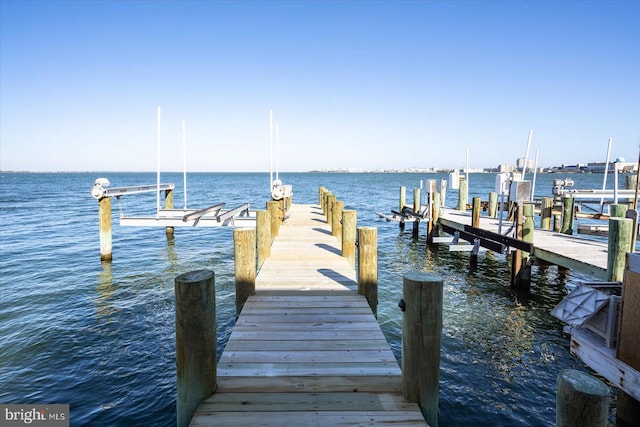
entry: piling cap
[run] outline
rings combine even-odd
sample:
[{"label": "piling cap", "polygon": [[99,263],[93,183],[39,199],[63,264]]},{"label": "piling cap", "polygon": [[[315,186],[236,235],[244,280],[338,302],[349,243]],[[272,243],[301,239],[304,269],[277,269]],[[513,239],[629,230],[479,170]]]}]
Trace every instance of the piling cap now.
[{"label": "piling cap", "polygon": [[604,382],[591,375],[590,375],[585,372],[573,369],[566,369],[561,371],[558,378],[561,378],[574,389],[579,391],[582,393],[595,396],[609,396],[609,388]]}]

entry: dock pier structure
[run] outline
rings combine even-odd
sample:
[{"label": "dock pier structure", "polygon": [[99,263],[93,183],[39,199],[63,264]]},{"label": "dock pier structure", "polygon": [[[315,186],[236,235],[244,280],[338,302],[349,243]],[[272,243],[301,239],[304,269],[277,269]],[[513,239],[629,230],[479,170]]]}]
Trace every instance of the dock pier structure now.
[{"label": "dock pier structure", "polygon": [[[343,250],[346,241],[355,247],[355,234],[366,240],[355,249],[365,246],[368,254],[359,253],[362,258],[374,257],[375,233],[370,227],[355,228],[355,211],[342,212],[342,238],[333,235],[326,217],[332,207],[326,204],[326,191],[321,191],[318,205],[291,204],[289,217],[283,222],[255,279],[255,291],[246,298],[217,366],[217,380],[215,392],[201,402],[190,419],[190,426],[221,425],[259,425],[263,426],[302,425],[427,425],[419,401],[429,396],[430,413],[437,426],[437,392],[435,398],[435,415],[433,389],[416,393],[417,397],[409,398],[403,394],[403,381],[416,381],[419,388],[434,382],[413,372],[411,378],[403,379],[400,367],[390,348],[374,315],[371,298],[377,298],[377,263],[370,260],[359,264],[359,268],[375,270],[357,273],[367,280],[359,285],[351,252]],[[442,319],[433,323],[441,326]],[[428,336],[434,331],[421,333]],[[354,234],[353,239],[344,233]]]}]

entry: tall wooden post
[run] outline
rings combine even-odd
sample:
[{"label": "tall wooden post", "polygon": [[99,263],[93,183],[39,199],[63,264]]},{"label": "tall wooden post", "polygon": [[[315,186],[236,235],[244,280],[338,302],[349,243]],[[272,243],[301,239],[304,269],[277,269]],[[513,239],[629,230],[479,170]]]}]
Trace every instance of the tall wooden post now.
[{"label": "tall wooden post", "polygon": [[257,249],[257,270],[260,270],[265,261],[270,255],[270,249],[272,241],[271,236],[271,212],[266,210],[256,211],[256,227]]},{"label": "tall wooden post", "polygon": [[468,185],[467,181],[463,178],[461,176],[459,183],[458,199],[458,203],[457,210],[462,211],[466,211],[467,202],[468,196]]},{"label": "tall wooden post", "polygon": [[233,229],[234,245],[235,276],[236,292],[236,315],[239,316],[243,306],[249,296],[255,294],[256,268],[256,229],[252,228],[237,228]]},{"label": "tall wooden post", "polygon": [[112,261],[112,235],[111,212],[111,201],[110,197],[104,197],[98,200],[99,214],[99,226],[100,248],[100,256],[102,261]]},{"label": "tall wooden post", "polygon": [[270,213],[271,227],[271,243],[278,236],[279,232],[280,223],[281,223],[280,217],[280,213],[278,203],[275,201],[269,201],[265,203],[267,209]]},{"label": "tall wooden post", "polygon": [[607,271],[608,281],[623,281],[626,252],[631,252],[631,244],[633,228],[633,220],[628,218],[610,218],[609,223],[608,240]]},{"label": "tall wooden post", "polygon": [[202,400],[212,395],[216,389],[217,380],[216,363],[217,340],[216,333],[215,288],[214,272],[207,270],[201,270],[185,273],[175,278],[176,316],[176,345],[177,427],[184,427],[188,426],[194,413]]},{"label": "tall wooden post", "polygon": [[358,294],[365,296],[374,315],[377,317],[378,291],[378,265],[377,254],[378,250],[377,245],[377,228],[373,227],[357,227],[358,243]]},{"label": "tall wooden post", "polygon": [[331,224],[332,228],[332,235],[340,239],[342,238],[342,214],[344,206],[344,201],[334,201],[332,209],[332,220]]},{"label": "tall wooden post", "polygon": [[403,298],[400,305],[404,312],[402,328],[402,387],[403,393],[408,400],[418,403],[427,423],[432,427],[438,427],[439,378],[442,322],[443,282],[441,277],[432,273],[414,271],[404,274],[403,279]]},{"label": "tall wooden post", "polygon": [[574,199],[570,197],[566,197],[562,199],[563,203],[562,224],[560,231],[560,233],[572,235],[573,233],[573,226],[575,213],[574,209]]},{"label": "tall wooden post", "polygon": [[355,268],[355,253],[357,229],[357,212],[354,210],[343,210],[342,223],[342,256],[346,258],[351,268]]},{"label": "tall wooden post", "polygon": [[488,217],[492,218],[496,218],[497,216],[497,210],[498,196],[496,192],[491,192],[490,191],[489,196]]},{"label": "tall wooden post", "polygon": [[[171,189],[166,189],[168,190],[164,190],[165,194],[165,209],[173,209],[174,205],[173,204],[173,190]],[[174,233],[174,227],[172,226],[167,226],[165,230],[167,237],[169,238],[173,237]]]},{"label": "tall wooden post", "polygon": [[600,380],[584,372],[572,369],[564,369],[559,374],[557,380],[556,405],[556,427],[571,427],[575,426],[586,427],[603,427],[608,426],[609,388]]},{"label": "tall wooden post", "polygon": [[416,214],[420,212],[421,202],[421,190],[418,188],[413,190],[413,210]]},{"label": "tall wooden post", "polygon": [[438,233],[438,225],[437,223],[439,218],[440,206],[440,193],[436,192],[433,195],[433,202],[431,208],[431,217],[429,222],[427,238],[427,242],[429,245],[433,244],[433,239],[434,235]]},{"label": "tall wooden post", "polygon": [[328,191],[324,193],[323,202],[323,213],[325,216],[325,220],[328,212],[328,200],[332,193],[329,191]]},{"label": "tall wooden post", "polygon": [[541,229],[546,230],[551,230],[551,223],[553,204],[553,198],[549,197],[542,198],[541,215]]},{"label": "tall wooden post", "polygon": [[619,217],[624,218],[628,209],[628,205],[626,204],[611,204],[609,207],[609,213],[610,217]]},{"label": "tall wooden post", "polygon": [[440,201],[442,206],[446,206],[446,198],[447,184],[447,180],[445,179],[441,179],[440,186]]},{"label": "tall wooden post", "polygon": [[479,197],[474,197],[472,200],[472,227],[478,228],[480,227],[481,205],[481,198]]},{"label": "tall wooden post", "polygon": [[[638,349],[638,336],[640,336],[640,253],[628,253],[626,261],[623,284],[618,337],[616,353],[616,357],[623,362],[635,369],[640,371],[640,353]],[[620,389],[617,396],[616,415],[616,425],[622,427],[637,426],[640,419],[640,402]]]},{"label": "tall wooden post", "polygon": [[399,211],[401,212],[404,207],[406,204],[406,187],[402,186],[400,187],[399,204]]},{"label": "tall wooden post", "polygon": [[331,194],[327,198],[327,204],[326,221],[329,226],[331,226],[333,217],[333,211],[332,213],[333,205],[336,200],[336,195]]},{"label": "tall wooden post", "polygon": [[[526,290],[530,290],[530,266],[526,263],[527,260],[523,258],[523,251],[519,250],[512,251],[511,287],[517,289]],[[524,222],[523,207],[519,205],[515,205],[516,231],[516,239],[523,240],[523,226]]]},{"label": "tall wooden post", "polygon": [[[522,240],[529,243],[533,243],[534,239],[534,227],[535,223],[534,219],[535,213],[535,203],[524,203],[522,208],[524,217],[523,223],[522,236]],[[529,258],[531,253],[527,252],[523,252],[522,256],[525,258]]]}]

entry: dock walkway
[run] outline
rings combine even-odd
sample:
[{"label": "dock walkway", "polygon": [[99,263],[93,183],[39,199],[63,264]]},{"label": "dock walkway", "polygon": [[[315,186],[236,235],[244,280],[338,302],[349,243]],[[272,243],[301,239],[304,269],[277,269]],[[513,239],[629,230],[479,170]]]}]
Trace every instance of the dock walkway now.
[{"label": "dock walkway", "polygon": [[[607,280],[607,261],[608,247],[607,243],[535,228],[533,242],[534,250],[532,254],[535,258],[591,276],[599,280]],[[464,231],[464,225],[470,226],[472,220],[471,213],[445,208],[441,210],[439,220],[453,228]],[[498,234],[499,220],[484,216],[480,216],[480,228]],[[505,234],[513,223],[503,220],[502,227],[502,234]]]},{"label": "dock walkway", "polygon": [[318,205],[293,205],[271,248],[271,253],[256,277],[256,294],[248,298],[232,332],[218,365],[217,390],[211,397],[202,402],[192,419],[191,426],[215,425],[290,426],[427,425],[417,404],[408,402],[402,395],[400,368],[364,296],[358,295],[355,271],[341,255],[340,243],[332,234]]}]

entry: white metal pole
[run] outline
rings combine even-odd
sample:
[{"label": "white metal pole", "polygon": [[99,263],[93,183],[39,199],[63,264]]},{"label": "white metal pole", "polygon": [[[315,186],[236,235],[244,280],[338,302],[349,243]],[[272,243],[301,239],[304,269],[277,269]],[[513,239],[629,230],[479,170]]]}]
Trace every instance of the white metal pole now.
[{"label": "white metal pole", "polygon": [[469,190],[470,186],[469,181],[469,146],[466,146],[466,161],[465,178],[467,185],[467,200],[464,202],[468,204],[469,199],[468,198]]},{"label": "white metal pole", "polygon": [[537,149],[536,151],[536,155],[534,165],[534,170],[532,186],[530,201],[533,202],[534,200],[534,196],[536,180],[538,164],[538,155],[539,153]]},{"label": "white metal pole", "polygon": [[528,136],[528,140],[525,155],[523,168],[522,173],[522,178],[520,179],[524,180],[526,172],[530,147],[532,136],[532,130],[530,130]]},{"label": "white metal pole", "polygon": [[279,180],[279,122],[276,122],[276,180]]},{"label": "white metal pole", "polygon": [[159,217],[160,205],[160,150],[161,132],[160,134],[161,126],[161,108],[159,105],[157,108],[157,192],[156,190],[157,196],[157,212],[156,216]]},{"label": "white metal pole", "polygon": [[614,163],[614,199],[613,203],[618,205],[618,163],[617,159]]},{"label": "white metal pole", "polygon": [[[610,160],[610,155],[612,142],[612,138],[610,137],[608,141],[608,146],[606,159],[604,173],[603,184],[603,188],[602,186],[603,193],[606,189],[606,185],[608,172],[608,168]],[[600,204],[600,214],[602,214],[604,210],[604,195],[601,199]]]},{"label": "white metal pole", "polygon": [[186,123],[184,119],[182,122],[182,126],[183,158],[183,177],[184,199],[184,209],[187,210],[187,183],[186,160]]}]

